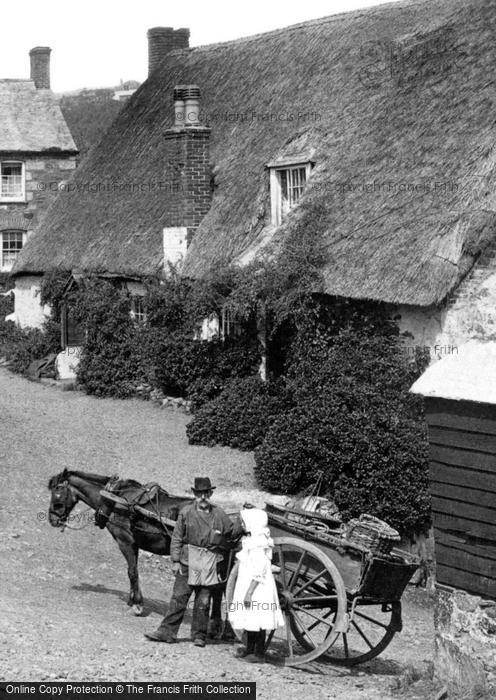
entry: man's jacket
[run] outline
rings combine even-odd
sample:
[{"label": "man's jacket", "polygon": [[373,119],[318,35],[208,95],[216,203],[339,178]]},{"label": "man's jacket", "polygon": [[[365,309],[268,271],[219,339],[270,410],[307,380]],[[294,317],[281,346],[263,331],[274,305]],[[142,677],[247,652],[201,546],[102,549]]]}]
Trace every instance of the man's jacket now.
[{"label": "man's jacket", "polygon": [[234,546],[235,541],[243,532],[241,523],[233,523],[221,507],[210,504],[210,511],[203,511],[197,507],[196,502],[185,506],[180,512],[171,539],[170,555],[173,562],[179,562],[188,566],[188,544],[206,548],[221,553]]}]

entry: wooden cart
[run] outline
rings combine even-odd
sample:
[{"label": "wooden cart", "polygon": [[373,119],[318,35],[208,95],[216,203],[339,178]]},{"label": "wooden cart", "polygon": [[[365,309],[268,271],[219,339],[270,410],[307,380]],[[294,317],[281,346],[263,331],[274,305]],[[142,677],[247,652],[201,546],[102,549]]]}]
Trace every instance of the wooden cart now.
[{"label": "wooden cart", "polygon": [[[401,628],[401,597],[408,582],[418,567],[416,559],[407,552],[397,549],[386,555],[373,555],[366,549],[346,541],[337,531],[332,531],[324,518],[305,518],[304,511],[267,504],[269,524],[274,541],[273,566],[280,603],[285,619],[285,628],[269,633],[266,646],[277,652],[287,665],[299,666],[321,658],[340,665],[351,666],[370,660],[382,652]],[[228,606],[232,603],[238,568],[237,563],[233,568],[226,588],[226,601]]]}]

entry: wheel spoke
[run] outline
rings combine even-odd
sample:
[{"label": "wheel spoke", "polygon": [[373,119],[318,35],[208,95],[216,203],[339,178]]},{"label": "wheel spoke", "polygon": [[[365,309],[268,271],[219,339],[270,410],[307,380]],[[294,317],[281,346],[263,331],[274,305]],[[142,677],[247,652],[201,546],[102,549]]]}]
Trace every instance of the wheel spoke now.
[{"label": "wheel spoke", "polygon": [[288,613],[286,616],[286,641],[287,639],[289,658],[293,660],[293,647],[291,631],[290,624],[290,618]]},{"label": "wheel spoke", "polygon": [[[311,623],[308,628],[309,631],[314,629],[319,623],[319,621],[314,621],[316,622]],[[334,612],[332,611],[328,611],[324,616],[323,614],[323,618],[326,619]],[[330,632],[329,630],[326,634],[326,637]]]},{"label": "wheel spoke", "polygon": [[293,591],[292,590],[298,578],[301,567],[306,554],[306,551],[304,550],[301,555],[296,568],[291,577],[289,581],[288,586],[289,591]]},{"label": "wheel spoke", "polygon": [[355,610],[355,615],[360,617],[370,622],[375,625],[379,626],[386,630],[390,627],[389,626],[377,620]]},{"label": "wheel spoke", "polygon": [[277,550],[279,554],[279,564],[281,571],[280,570],[281,577],[281,581],[284,591],[287,587],[286,582],[285,561],[282,546],[278,545]]},{"label": "wheel spoke", "polygon": [[318,580],[322,575],[327,573],[327,568],[323,568],[319,573],[314,576],[295,592],[295,596],[299,595],[301,592],[310,586]]},{"label": "wheel spoke", "polygon": [[374,647],[354,620],[352,620],[352,624],[369,647],[371,649],[375,648]]},{"label": "wheel spoke", "polygon": [[293,606],[295,609],[300,610],[311,617],[328,626],[332,627],[333,625],[326,620],[322,617],[315,614],[309,610],[301,607],[298,605],[294,604]]},{"label": "wheel spoke", "polygon": [[[293,612],[293,618],[296,624],[297,624],[304,635],[306,638],[307,636],[310,641],[310,642],[315,649],[318,646],[312,637],[310,633],[310,627],[306,628],[303,623],[299,618],[297,614]],[[319,623],[314,623],[317,624]]]}]

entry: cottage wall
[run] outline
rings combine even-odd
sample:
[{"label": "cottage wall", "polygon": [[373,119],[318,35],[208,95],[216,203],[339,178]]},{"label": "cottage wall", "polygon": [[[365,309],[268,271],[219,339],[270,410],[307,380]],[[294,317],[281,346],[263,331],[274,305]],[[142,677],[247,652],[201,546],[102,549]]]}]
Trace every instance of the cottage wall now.
[{"label": "cottage wall", "polygon": [[416,346],[429,348],[432,360],[441,358],[451,354],[457,354],[460,346],[467,341],[474,339],[496,339],[496,242],[487,248],[473,269],[446,302],[438,307],[424,309],[416,307],[402,306],[397,307],[400,330],[409,332],[412,337],[405,338],[405,352],[413,354]]},{"label": "cottage wall", "polygon": [[22,161],[25,165],[25,186],[26,194],[25,201],[21,202],[0,203],[0,211],[31,213],[36,214],[37,221],[39,221],[57,194],[63,192],[64,184],[68,181],[76,167],[76,155],[42,154],[28,155],[16,153],[0,152],[0,160]]},{"label": "cottage wall", "polygon": [[40,328],[46,319],[50,314],[50,310],[48,306],[42,307],[39,301],[42,275],[27,275],[16,278],[15,293],[15,312],[8,317],[22,327]]}]

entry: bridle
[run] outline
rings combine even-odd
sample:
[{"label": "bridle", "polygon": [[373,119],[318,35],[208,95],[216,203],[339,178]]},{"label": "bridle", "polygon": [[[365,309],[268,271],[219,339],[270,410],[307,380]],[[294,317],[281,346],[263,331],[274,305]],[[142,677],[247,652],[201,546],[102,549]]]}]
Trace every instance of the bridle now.
[{"label": "bridle", "polygon": [[[74,493],[73,489],[67,479],[52,487],[52,497],[49,510],[50,521],[53,526],[60,527],[62,532],[65,528],[75,530],[81,530],[91,524],[91,520],[81,526],[77,527],[68,524],[67,520],[71,512],[79,500],[78,495]],[[89,506],[86,510],[82,511],[80,515],[85,512],[93,509]],[[57,519],[55,523],[52,522],[52,517]]]}]

